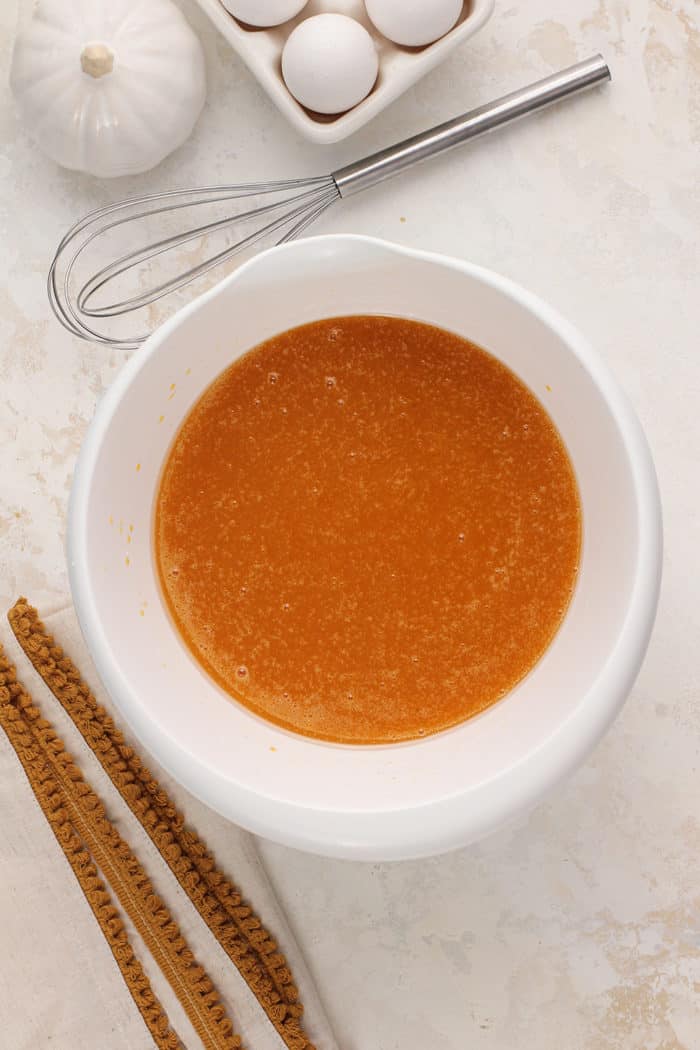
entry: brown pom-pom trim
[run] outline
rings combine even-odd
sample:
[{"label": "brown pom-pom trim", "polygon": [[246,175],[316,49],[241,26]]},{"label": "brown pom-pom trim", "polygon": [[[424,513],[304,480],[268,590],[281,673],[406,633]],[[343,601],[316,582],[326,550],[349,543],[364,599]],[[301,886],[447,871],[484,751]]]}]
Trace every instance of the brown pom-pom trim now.
[{"label": "brown pom-pom trim", "polygon": [[289,1050],[315,1050],[302,1025],[303,1008],[288,965],[270,934],[242,899],[238,890],[216,866],[213,856],[195,832],[189,829],[167,793],[124,739],[121,732],[95,698],[70,659],[47,631],[34,608],[21,597],[7,616],[20,645],[36,670],[70,717],[126,803],[143,827],[215,938],[239,971]]}]

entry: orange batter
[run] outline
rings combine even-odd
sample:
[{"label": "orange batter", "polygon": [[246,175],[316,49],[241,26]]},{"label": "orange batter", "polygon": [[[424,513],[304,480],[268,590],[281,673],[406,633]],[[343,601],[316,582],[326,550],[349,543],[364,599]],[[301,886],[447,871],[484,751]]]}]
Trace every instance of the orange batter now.
[{"label": "orange batter", "polygon": [[454,726],[502,698],[536,664],[562,621],[574,588],[579,559],[581,519],[577,487],[569,458],[553,423],[531,392],[494,357],[459,337],[423,324],[389,317],[357,316],[317,322],[282,334],[246,354],[217,379],[186,418],[167,459],[157,499],[155,547],[162,587],[171,613],[190,651],[231,696],[264,718],[302,734],[337,742],[375,744],[415,738]]}]

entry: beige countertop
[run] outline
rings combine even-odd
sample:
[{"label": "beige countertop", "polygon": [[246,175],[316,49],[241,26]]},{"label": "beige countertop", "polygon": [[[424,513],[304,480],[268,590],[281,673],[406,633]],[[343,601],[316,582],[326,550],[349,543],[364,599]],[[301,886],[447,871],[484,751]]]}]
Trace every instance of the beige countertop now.
[{"label": "beige countertop", "polygon": [[502,0],[490,25],[355,138],[335,147],[313,147],[297,137],[197,10],[185,6],[208,50],[209,103],[191,140],[149,175],[107,184],[58,169],[40,153],[17,123],[6,83],[17,3],[0,4],[0,225],[3,249],[0,264],[0,606],[5,609],[23,592],[46,614],[69,600],[63,546],[66,504],[75,457],[96,401],[115,375],[125,356],[73,340],[52,318],[43,288],[52,248],[70,222],[104,200],[166,187],[322,172],[600,49],[613,68],[613,86],[531,120],[335,209],[317,230],[366,233],[468,258],[525,284],[566,314],[597,346],[630,394],[655,452],[665,512],[666,560],[659,617],[647,661],[622,716],[585,766],[529,818],[473,848],[431,861],[390,866],[337,863],[264,844],[263,848],[293,923],[304,927],[309,960],[345,1050],[696,1050],[700,1045],[700,584],[698,469],[700,458],[700,363],[697,308],[700,271],[700,30],[698,5],[691,0],[535,0],[526,5]]}]

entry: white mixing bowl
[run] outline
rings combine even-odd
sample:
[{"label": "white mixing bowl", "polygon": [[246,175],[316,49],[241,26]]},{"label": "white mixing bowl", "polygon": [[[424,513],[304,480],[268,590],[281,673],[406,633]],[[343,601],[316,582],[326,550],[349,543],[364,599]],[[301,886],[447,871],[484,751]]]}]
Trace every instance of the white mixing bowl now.
[{"label": "white mixing bowl", "polygon": [[[69,558],[72,589],[82,628],[103,682],[131,729],[159,762],[191,792],[236,823],[273,840],[326,855],[372,860],[409,858],[448,850],[483,836],[532,804],[584,759],[621,708],[643,660],[657,605],[661,556],[660,504],[653,465],[641,427],[606,367],[578,333],[540,300],[499,276],[463,262],[408,250],[365,237],[333,236],[303,240],[260,255],[163,325],[127,364],[99,406],[82,449],[74,479],[69,519]],[[352,313],[398,314],[441,326],[481,344],[513,369],[547,407],[566,443],[577,474],[583,504],[584,536],[580,577],[568,615],[549,650],[528,677],[501,702],[457,728],[423,740],[387,747],[337,746],[297,736],[269,724],[229,699],[192,658],[172,626],[160,594],[152,547],[154,496],[164,458],[183,417],[208,385],[232,360],[271,335],[313,319]]]}]

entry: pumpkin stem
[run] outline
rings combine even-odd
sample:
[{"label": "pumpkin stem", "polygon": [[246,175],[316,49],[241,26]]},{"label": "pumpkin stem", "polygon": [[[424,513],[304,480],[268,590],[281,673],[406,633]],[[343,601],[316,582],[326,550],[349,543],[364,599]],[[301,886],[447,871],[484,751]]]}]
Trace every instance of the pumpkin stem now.
[{"label": "pumpkin stem", "polygon": [[114,63],[114,54],[107,45],[100,43],[92,43],[85,46],[82,51],[80,57],[80,61],[83,72],[95,78],[101,77],[112,72]]}]

